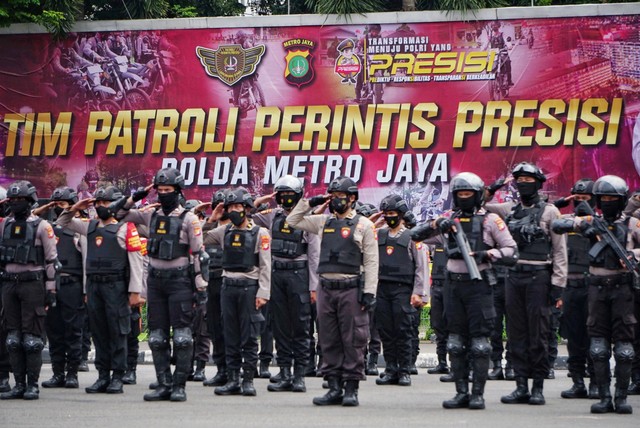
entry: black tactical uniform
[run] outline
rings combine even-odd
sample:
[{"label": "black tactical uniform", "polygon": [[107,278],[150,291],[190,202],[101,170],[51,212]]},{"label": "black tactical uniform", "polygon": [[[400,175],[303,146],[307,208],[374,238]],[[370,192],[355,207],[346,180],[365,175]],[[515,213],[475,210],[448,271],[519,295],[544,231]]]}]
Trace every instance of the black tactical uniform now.
[{"label": "black tactical uniform", "polygon": [[444,296],[446,277],[446,270],[447,258],[444,247],[439,243],[433,246],[433,250],[431,256],[432,263],[430,300],[431,304],[430,315],[430,321],[436,337],[436,353],[438,360],[437,366],[426,370],[430,374],[445,374],[450,372],[447,363],[447,340],[448,332],[446,328]]},{"label": "black tactical uniform", "polygon": [[[11,369],[8,353],[6,349],[6,340],[7,332],[2,322],[0,322],[0,393],[8,392],[11,388],[9,382],[9,373]],[[8,208],[6,203],[2,203],[0,206],[0,228],[2,228],[4,219]],[[0,315],[3,311],[2,306],[2,290],[4,282],[0,280]],[[6,189],[0,186],[0,200],[4,200],[6,197]],[[0,263],[0,279],[3,274],[4,268]]]},{"label": "black tactical uniform", "polygon": [[[508,340],[505,348],[503,341],[503,333],[505,329],[506,303],[505,289],[509,268],[502,266],[495,266],[496,279],[496,283],[493,288],[494,300],[494,306],[496,313],[496,317],[494,323],[494,328],[491,335],[491,345],[492,347],[491,360],[494,366],[488,375],[488,380],[514,380],[514,374],[511,359]],[[503,372],[502,363],[502,358],[506,347],[506,352],[505,357],[506,361],[506,365]]]}]

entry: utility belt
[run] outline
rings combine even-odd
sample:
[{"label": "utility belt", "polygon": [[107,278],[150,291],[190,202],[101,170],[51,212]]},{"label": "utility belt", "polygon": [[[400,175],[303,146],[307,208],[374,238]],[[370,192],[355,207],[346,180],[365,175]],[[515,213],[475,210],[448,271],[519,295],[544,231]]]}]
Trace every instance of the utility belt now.
[{"label": "utility belt", "polygon": [[190,265],[187,265],[179,267],[166,269],[149,268],[149,275],[154,278],[163,279],[176,279],[190,277],[191,273]]},{"label": "utility belt", "polygon": [[258,286],[259,284],[258,280],[242,278],[243,279],[237,278],[231,278],[225,277],[223,280],[223,285],[226,286],[237,287]]},{"label": "utility belt", "polygon": [[1,272],[0,275],[1,281],[6,282],[20,282],[39,281],[44,278],[44,271],[41,270],[37,271],[32,271],[17,273],[13,273]]},{"label": "utility belt", "polygon": [[61,275],[59,278],[59,283],[60,285],[64,285],[81,282],[81,277],[77,275],[64,275],[66,276]]},{"label": "utility belt", "polygon": [[300,260],[288,262],[274,260],[272,264],[275,270],[295,270],[306,269],[308,265],[307,260]]},{"label": "utility belt", "polygon": [[567,280],[566,287],[569,288],[585,288],[588,284],[588,277],[584,276],[586,277],[578,278],[568,278]]},{"label": "utility belt", "polygon": [[413,288],[413,284],[402,282],[393,281],[385,280],[380,280],[378,284],[390,287],[394,287],[398,288],[402,287]]},{"label": "utility belt", "polygon": [[346,289],[355,288],[359,287],[361,278],[360,276],[356,276],[352,278],[342,279],[335,279],[331,280],[331,279],[320,278],[320,283],[324,288],[333,290],[338,289]]},{"label": "utility belt", "polygon": [[589,279],[589,285],[594,286],[609,286],[630,285],[632,282],[632,275],[629,273],[621,273],[619,274],[610,275],[606,276],[601,276],[591,275]]},{"label": "utility belt", "polygon": [[551,265],[551,264],[540,265],[524,264],[515,264],[517,265],[511,267],[509,271],[516,272],[526,272],[547,271],[551,271],[552,266]]},{"label": "utility belt", "polygon": [[109,283],[114,282],[125,281],[127,275],[121,274],[88,274],[87,277],[91,282],[100,283]]},{"label": "utility belt", "polygon": [[[457,273],[449,272],[449,280],[456,282],[476,282],[471,277],[470,273]],[[496,284],[497,282],[495,274],[492,269],[487,269],[480,271],[482,279],[492,286]]]}]

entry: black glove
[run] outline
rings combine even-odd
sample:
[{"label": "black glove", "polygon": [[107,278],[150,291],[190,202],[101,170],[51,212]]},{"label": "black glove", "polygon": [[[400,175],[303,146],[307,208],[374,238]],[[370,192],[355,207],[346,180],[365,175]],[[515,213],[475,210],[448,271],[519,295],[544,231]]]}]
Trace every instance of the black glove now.
[{"label": "black glove", "polygon": [[376,304],[376,300],[375,296],[371,293],[364,293],[361,299],[360,305],[361,304],[364,308],[364,309],[368,311],[374,309]]},{"label": "black glove", "polygon": [[319,206],[325,203],[327,199],[325,196],[315,196],[309,199],[309,203],[310,207],[314,207]]},{"label": "black glove", "polygon": [[580,231],[582,235],[586,238],[591,239],[595,238],[597,235],[596,229],[586,221],[581,223],[580,227]]},{"label": "black glove", "polygon": [[551,303],[555,303],[556,302],[562,298],[563,290],[563,288],[558,286],[552,285],[549,291],[549,295]]},{"label": "black glove", "polygon": [[144,187],[140,187],[131,195],[132,201],[137,202],[143,199],[149,195],[149,191],[145,190],[145,188]]},{"label": "black glove", "polygon": [[446,233],[450,231],[454,225],[453,221],[447,218],[442,217],[436,220],[436,225],[440,230],[442,233]]},{"label": "black glove", "polygon": [[475,252],[475,256],[474,257],[477,262],[481,263],[486,261],[490,261],[490,257],[488,251],[482,250],[484,251],[479,251]]},{"label": "black glove", "polygon": [[566,199],[563,197],[559,199],[553,202],[553,203],[556,207],[560,209],[568,206],[570,202]]},{"label": "black glove", "polygon": [[505,185],[505,178],[501,178],[495,181],[487,187],[487,192],[488,190],[489,194],[493,196],[497,191]]},{"label": "black glove", "polygon": [[47,291],[46,293],[45,302],[45,306],[52,308],[55,308],[57,305],[57,297],[55,292],[51,291]]},{"label": "black glove", "polygon": [[208,295],[206,290],[197,290],[195,293],[195,302],[198,306],[206,304],[208,300]]}]

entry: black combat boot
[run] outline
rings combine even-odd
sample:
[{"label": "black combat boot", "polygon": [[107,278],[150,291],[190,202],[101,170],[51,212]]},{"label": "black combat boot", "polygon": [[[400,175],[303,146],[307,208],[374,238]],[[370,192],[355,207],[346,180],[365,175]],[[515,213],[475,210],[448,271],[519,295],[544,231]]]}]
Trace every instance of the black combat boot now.
[{"label": "black combat boot", "polygon": [[134,369],[128,369],[125,373],[122,379],[123,384],[128,385],[135,385],[137,382],[136,368],[132,368]]},{"label": "black combat boot", "polygon": [[221,396],[230,395],[240,395],[242,392],[240,381],[240,375],[239,370],[228,370],[227,378],[227,382],[224,386],[216,387],[214,391],[214,395],[223,395]]},{"label": "black combat boot", "polygon": [[508,359],[504,369],[504,376],[505,380],[515,380],[515,373],[513,368],[509,360]]},{"label": "black combat boot", "polygon": [[[414,363],[410,365],[409,374],[412,375],[419,375],[417,367],[415,363]],[[447,369],[448,371],[448,368]]]},{"label": "black combat boot", "polygon": [[516,384],[516,388],[511,394],[501,397],[501,402],[505,404],[525,404],[529,403],[530,396],[527,382],[527,378],[523,377],[515,377]]},{"label": "black combat boot", "polygon": [[0,393],[9,392],[11,389],[9,382],[9,373],[7,372],[2,371],[1,373],[0,371]]},{"label": "black combat boot", "polygon": [[68,389],[78,389],[79,387],[77,372],[73,371],[69,371],[66,376],[65,380],[65,384],[64,387]]},{"label": "black combat boot", "polygon": [[600,402],[591,405],[591,413],[598,414],[609,413],[614,412],[614,406],[613,406],[609,383],[598,386]]},{"label": "black combat boot", "polygon": [[152,392],[148,393],[143,396],[144,401],[167,401],[170,399],[172,391],[172,377],[170,371],[165,371],[158,375],[157,376],[157,386]]},{"label": "black combat boot", "polygon": [[455,379],[452,372],[449,373],[441,376],[440,375],[439,381],[445,383],[455,382]]},{"label": "black combat boot", "polygon": [[205,380],[203,383],[204,386],[222,386],[226,384],[228,380],[226,369],[226,366],[222,365],[217,365],[217,371],[216,375],[212,378]]},{"label": "black combat boot", "polygon": [[599,393],[597,384],[593,378],[591,378],[589,383],[588,392],[588,398],[591,399],[599,399]]},{"label": "black combat boot", "polygon": [[632,414],[632,406],[627,403],[627,396],[628,392],[627,388],[623,387],[616,387],[615,394],[614,403],[615,413],[622,414]]},{"label": "black combat boot", "polygon": [[438,364],[434,367],[427,369],[427,373],[430,374],[447,374],[449,373],[449,369],[447,365],[446,360],[439,360]]},{"label": "black combat boot", "polygon": [[90,370],[88,363],[89,362],[85,359],[81,360],[78,366],[78,371],[81,372],[89,372]]},{"label": "black combat boot", "polygon": [[631,382],[628,389],[628,395],[640,395],[640,370],[633,370],[632,375]]},{"label": "black combat boot", "polygon": [[294,374],[292,384],[292,392],[306,392],[305,378],[304,380],[306,368],[305,366],[294,366]]},{"label": "black combat boot", "polygon": [[35,400],[39,399],[39,392],[38,385],[37,381],[34,382],[30,381],[28,383],[25,391],[23,397],[24,400]]},{"label": "black combat boot", "polygon": [[582,375],[573,374],[573,384],[571,388],[567,390],[561,392],[561,397],[566,399],[581,398],[588,398],[588,392],[585,385]]},{"label": "black combat boot", "polygon": [[[251,367],[250,369],[245,368],[244,370],[242,384],[242,396],[256,396],[257,394],[256,390],[254,386],[254,372]],[[291,374],[289,368],[289,375]]]},{"label": "black combat boot", "polygon": [[86,393],[106,393],[107,388],[110,382],[109,376],[109,372],[104,370],[99,371],[99,375],[98,379],[94,383],[94,384],[90,386],[85,388]]},{"label": "black combat boot", "polygon": [[20,383],[16,378],[16,382],[14,387],[8,391],[0,394],[0,399],[2,400],[19,399],[23,399],[26,389],[26,384],[23,379]]},{"label": "black combat boot", "polygon": [[398,376],[397,384],[400,386],[411,386],[411,380],[408,369],[405,371],[400,371],[399,375]]},{"label": "black combat boot", "polygon": [[470,398],[468,392],[468,381],[466,375],[461,379],[455,379],[456,391],[456,395],[452,399],[443,401],[442,406],[447,409],[465,408],[469,407],[469,402]]},{"label": "black combat boot", "polygon": [[489,373],[488,374],[488,380],[504,380],[504,374],[503,372],[501,360],[497,360],[493,361],[493,367]]},{"label": "black combat boot", "polygon": [[383,373],[381,378],[376,379],[376,385],[397,385],[399,381],[399,375],[396,367],[388,367]]},{"label": "black combat boot", "polygon": [[271,383],[267,386],[268,391],[275,392],[292,391],[293,387],[293,382],[291,370],[291,367],[285,366],[281,366],[279,376],[281,380],[276,383]]},{"label": "black combat boot", "polygon": [[105,392],[109,394],[118,394],[123,393],[123,385],[122,378],[124,374],[122,371],[114,371],[112,375],[110,383],[107,387]]},{"label": "black combat boot", "polygon": [[342,401],[342,406],[353,407],[359,405],[358,396],[359,380],[347,380],[345,383],[345,390],[344,395]]},{"label": "black combat boot", "polygon": [[485,409],[485,401],[483,397],[484,390],[486,381],[481,381],[475,380],[472,386],[472,391],[471,396],[469,400],[469,409]]},{"label": "black combat boot", "polygon": [[537,378],[539,379],[534,379],[532,383],[531,396],[528,402],[531,405],[545,405],[545,399],[543,395],[543,389],[544,379]]},{"label": "black combat boot", "polygon": [[63,372],[54,372],[53,376],[48,380],[42,382],[42,387],[45,388],[64,388],[65,386],[65,376]]},{"label": "black combat boot", "polygon": [[188,374],[184,373],[179,373],[175,372],[173,378],[173,383],[170,395],[170,401],[175,402],[183,402],[187,400],[185,388]]},{"label": "black combat boot", "polygon": [[199,382],[203,382],[206,380],[205,371],[206,362],[198,360],[197,362],[196,360],[196,368],[191,380]]},{"label": "black combat boot", "polygon": [[378,376],[379,372],[377,366],[378,358],[378,354],[376,353],[370,353],[366,365],[365,370],[365,374],[368,376]]},{"label": "black combat boot", "polygon": [[329,390],[324,396],[318,397],[313,397],[313,404],[321,406],[330,405],[341,405],[343,400],[342,383],[341,379],[335,376],[329,376],[327,380],[329,386]]},{"label": "black combat boot", "polygon": [[269,370],[270,362],[271,361],[260,361],[259,368],[259,378],[267,379],[271,379],[271,374]]}]

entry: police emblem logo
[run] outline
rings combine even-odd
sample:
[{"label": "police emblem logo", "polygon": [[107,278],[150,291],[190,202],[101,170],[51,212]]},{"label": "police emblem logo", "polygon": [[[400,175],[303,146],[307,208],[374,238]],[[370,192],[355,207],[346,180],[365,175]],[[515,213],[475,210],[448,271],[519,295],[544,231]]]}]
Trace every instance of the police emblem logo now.
[{"label": "police emblem logo", "polygon": [[102,245],[103,241],[103,237],[101,236],[97,236],[95,239],[95,243],[97,247],[100,247]]},{"label": "police emblem logo", "polygon": [[227,85],[232,86],[245,76],[249,76],[255,73],[257,67],[266,51],[265,45],[258,45],[246,49],[242,46],[238,44],[232,45],[222,45],[215,49],[211,49],[200,46],[196,47],[196,54],[205,70],[206,74],[212,77],[217,78]]},{"label": "police emblem logo", "polygon": [[14,229],[14,234],[16,235],[20,235],[22,232],[22,227],[18,225],[16,225]]},{"label": "police emblem logo", "polygon": [[239,242],[240,240],[240,236],[239,234],[235,234],[234,237],[234,242]]},{"label": "police emblem logo", "polygon": [[292,39],[283,42],[283,46],[288,53],[285,57],[286,65],[284,72],[285,81],[290,84],[299,87],[308,84],[313,80],[315,73],[312,65],[312,61],[314,57],[311,52],[316,46],[314,41],[306,39]]},{"label": "police emblem logo", "polygon": [[392,246],[388,246],[387,245],[386,250],[387,255],[392,255],[394,251],[394,247]]},{"label": "police emblem logo", "polygon": [[351,232],[351,228],[349,227],[343,227],[341,230],[341,236],[346,239],[347,238],[350,236]]},{"label": "police emblem logo", "polygon": [[159,224],[158,229],[165,229],[166,225],[166,222],[164,221],[160,221]]}]

